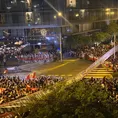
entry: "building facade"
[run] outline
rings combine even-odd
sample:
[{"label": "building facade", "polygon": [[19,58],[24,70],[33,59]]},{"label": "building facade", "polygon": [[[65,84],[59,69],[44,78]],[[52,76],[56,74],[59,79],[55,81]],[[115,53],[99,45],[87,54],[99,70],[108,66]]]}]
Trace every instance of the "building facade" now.
[{"label": "building facade", "polygon": [[[93,29],[99,29],[103,23],[109,23],[111,19],[112,20],[117,20],[118,16],[118,8],[117,10],[118,5],[118,1],[116,0],[0,0],[0,37],[4,36],[4,32],[8,32],[12,37],[24,37],[28,39],[36,38],[40,38],[41,33],[41,29],[46,29],[48,35],[55,34],[60,32],[60,27],[62,27],[62,30],[63,34],[73,33],[87,31]],[[70,24],[71,25],[73,26],[71,28]],[[58,14],[61,13],[60,15]]]}]

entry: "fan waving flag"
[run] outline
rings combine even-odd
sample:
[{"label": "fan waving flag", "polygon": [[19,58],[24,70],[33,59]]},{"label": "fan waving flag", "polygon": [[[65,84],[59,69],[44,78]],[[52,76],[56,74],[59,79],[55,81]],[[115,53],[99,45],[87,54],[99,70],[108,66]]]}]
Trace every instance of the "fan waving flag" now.
[{"label": "fan waving flag", "polygon": [[32,78],[35,79],[36,77],[36,72],[33,72],[33,74]]},{"label": "fan waving flag", "polygon": [[32,73],[27,75],[26,80],[31,80],[36,78],[36,72],[34,72]]},{"label": "fan waving flag", "polygon": [[26,80],[30,80],[30,74],[28,74],[26,78]]}]

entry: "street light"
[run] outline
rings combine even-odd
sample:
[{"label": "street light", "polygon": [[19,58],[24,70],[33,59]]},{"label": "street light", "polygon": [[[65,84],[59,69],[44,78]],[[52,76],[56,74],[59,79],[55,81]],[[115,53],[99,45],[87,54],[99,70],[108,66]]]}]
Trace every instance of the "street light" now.
[{"label": "street light", "polygon": [[[110,10],[112,9],[108,8],[106,9],[105,9],[107,17],[108,21],[109,20],[109,16],[111,16],[115,14],[116,13]],[[115,53],[116,49],[115,48],[116,36],[115,32],[113,35],[114,39],[114,61],[116,56]],[[109,23],[108,24],[109,26]]]},{"label": "street light", "polygon": [[116,14],[114,12],[110,12],[111,16],[112,15]]},{"label": "street light", "polygon": [[62,16],[62,13],[60,12],[58,12],[58,16]]},{"label": "street light", "polygon": [[75,14],[76,17],[80,17],[79,16],[78,12],[77,14]]},{"label": "street light", "polygon": [[[62,27],[60,27],[60,31],[61,29],[59,38],[60,40],[60,59],[61,63],[63,60],[62,47]],[[61,17],[62,17],[62,13],[60,12],[58,12],[58,16]],[[61,26],[62,24],[62,18],[61,20]]]},{"label": "street light", "polygon": [[112,12],[108,11],[110,12],[108,12],[107,10],[106,15],[114,15],[116,13]]},{"label": "street light", "polygon": [[110,12],[106,12],[106,15],[110,15]]},{"label": "street light", "polygon": [[112,9],[109,8],[106,8],[105,11],[108,12]]},{"label": "street light", "polygon": [[54,15],[54,19],[58,18],[56,17],[58,16]]},{"label": "street light", "polygon": [[[59,51],[60,55],[60,59],[61,63],[63,60],[62,47],[62,27],[60,27],[59,42],[60,46],[60,53]],[[58,15],[61,19],[62,16],[62,13],[60,12],[58,12]],[[57,19],[57,16],[55,15],[54,14],[54,19]],[[61,26],[62,24],[62,18],[61,20]]]},{"label": "street light", "polygon": [[85,12],[85,9],[83,9],[79,10],[83,13]]},{"label": "street light", "polygon": [[110,11],[111,9],[110,8],[106,8],[105,11]]}]

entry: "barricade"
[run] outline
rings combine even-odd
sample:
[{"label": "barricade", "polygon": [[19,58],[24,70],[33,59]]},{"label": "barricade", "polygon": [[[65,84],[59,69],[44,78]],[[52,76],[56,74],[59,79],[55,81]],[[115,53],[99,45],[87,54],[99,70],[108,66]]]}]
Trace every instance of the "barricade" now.
[{"label": "barricade", "polygon": [[48,62],[52,62],[53,60],[53,58],[51,57],[40,57],[42,56],[36,57],[23,57],[17,56],[17,58],[18,60],[23,62],[26,63],[34,63],[44,61]]}]

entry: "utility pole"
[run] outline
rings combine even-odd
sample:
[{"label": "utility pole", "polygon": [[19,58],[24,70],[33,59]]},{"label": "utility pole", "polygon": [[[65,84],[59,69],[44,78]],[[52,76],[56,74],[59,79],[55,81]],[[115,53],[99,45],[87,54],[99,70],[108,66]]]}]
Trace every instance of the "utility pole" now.
[{"label": "utility pole", "polygon": [[60,31],[61,29],[60,34],[60,38],[59,36],[60,40],[60,59],[61,63],[63,60],[62,47],[62,27],[60,27]]},{"label": "utility pole", "polygon": [[115,46],[116,38],[116,34],[114,32],[114,61],[116,57],[115,52],[116,51]]}]

